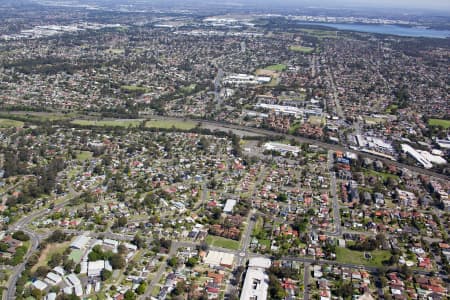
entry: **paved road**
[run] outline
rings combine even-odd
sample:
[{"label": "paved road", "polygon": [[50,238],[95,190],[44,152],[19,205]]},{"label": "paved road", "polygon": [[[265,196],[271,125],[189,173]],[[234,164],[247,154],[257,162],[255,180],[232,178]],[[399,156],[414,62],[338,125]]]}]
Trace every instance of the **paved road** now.
[{"label": "paved road", "polygon": [[332,201],[333,214],[333,218],[335,229],[334,233],[331,234],[335,236],[340,236],[342,233],[340,214],[339,200],[338,199],[336,183],[336,175],[334,171],[332,171],[333,162],[334,160],[333,155],[333,151],[329,151],[328,154],[328,164],[330,172],[330,189]]},{"label": "paved road", "polygon": [[216,77],[214,81],[215,93],[216,110],[219,110],[222,104],[223,100],[221,96],[220,97],[221,87],[221,83],[223,75],[223,70],[220,68],[218,68],[217,76]]},{"label": "paved road", "polygon": [[[32,254],[36,251],[38,247],[40,242],[40,238],[37,234],[30,230],[26,228],[34,219],[41,218],[51,213],[51,209],[42,209],[44,210],[37,211],[31,214],[24,217],[15,223],[9,226],[9,231],[13,231],[22,230],[30,236],[31,246],[26,255],[23,262],[19,265],[15,267],[14,272],[10,277],[7,284],[7,293],[3,293],[3,300],[15,299],[15,295],[16,285],[18,279],[21,275],[25,268],[26,263]],[[74,198],[79,196],[79,194],[75,194],[73,197],[60,203],[54,206],[56,210],[63,207],[67,204]]]},{"label": "paved road", "polygon": [[309,281],[310,273],[310,265],[309,263],[305,263],[304,266],[304,284],[303,282],[304,290],[304,295],[303,300],[309,300],[309,285],[310,279]]},{"label": "paved road", "polygon": [[312,144],[328,150],[347,152],[351,152],[363,157],[381,161],[387,164],[394,165],[399,168],[404,168],[424,175],[431,176],[445,180],[450,180],[450,176],[449,176],[416,166],[409,165],[379,156],[358,150],[351,149],[342,145],[334,144],[309,138],[292,135],[254,127],[250,127],[222,122],[199,119],[194,119],[171,117],[151,116],[155,119],[175,120],[180,121],[185,120],[195,122],[200,122],[205,126],[217,126],[225,129],[226,130],[237,130],[242,132],[246,132],[263,136],[271,136],[288,140],[294,140],[300,143]]}]

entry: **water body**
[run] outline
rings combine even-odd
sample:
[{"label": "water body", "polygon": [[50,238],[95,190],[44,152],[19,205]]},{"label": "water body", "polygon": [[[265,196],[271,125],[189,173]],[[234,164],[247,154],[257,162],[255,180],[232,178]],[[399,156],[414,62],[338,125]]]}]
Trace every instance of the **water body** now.
[{"label": "water body", "polygon": [[363,32],[394,35],[400,36],[417,37],[444,38],[450,38],[450,30],[439,30],[431,29],[420,27],[406,27],[395,25],[382,25],[360,24],[334,23],[327,23],[305,22],[300,22],[300,24],[311,25],[318,25],[330,27],[335,28],[341,30],[346,30]]}]

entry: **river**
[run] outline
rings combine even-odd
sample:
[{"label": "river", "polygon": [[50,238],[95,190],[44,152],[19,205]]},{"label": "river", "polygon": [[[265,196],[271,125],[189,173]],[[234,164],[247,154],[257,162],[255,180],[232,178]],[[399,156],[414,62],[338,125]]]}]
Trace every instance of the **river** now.
[{"label": "river", "polygon": [[336,29],[373,33],[393,35],[401,36],[418,37],[441,38],[450,38],[450,30],[439,30],[431,29],[423,27],[410,27],[394,25],[362,24],[338,23],[329,23],[307,22],[300,22],[300,24],[311,25],[318,25],[336,28]]}]

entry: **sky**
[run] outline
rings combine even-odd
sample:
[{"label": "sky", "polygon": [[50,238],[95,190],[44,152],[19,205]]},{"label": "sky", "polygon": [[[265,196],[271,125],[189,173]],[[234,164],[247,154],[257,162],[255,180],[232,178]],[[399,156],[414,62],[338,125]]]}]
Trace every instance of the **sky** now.
[{"label": "sky", "polygon": [[[295,6],[315,6],[335,8],[344,7],[357,7],[380,8],[393,8],[416,9],[427,9],[450,11],[450,0],[222,0],[221,3],[249,3],[253,4],[258,3],[262,5],[280,6],[284,5]],[[196,0],[205,3],[213,3],[221,0]]]}]

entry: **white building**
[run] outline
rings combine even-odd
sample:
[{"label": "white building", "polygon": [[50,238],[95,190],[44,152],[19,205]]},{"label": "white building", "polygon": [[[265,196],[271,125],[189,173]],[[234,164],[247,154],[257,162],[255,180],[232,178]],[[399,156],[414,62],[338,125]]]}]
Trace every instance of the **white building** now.
[{"label": "white building", "polygon": [[90,237],[84,235],[80,235],[82,236],[79,236],[71,243],[70,247],[74,249],[78,249],[78,250],[86,248],[86,245],[87,247],[89,240],[90,242]]},{"label": "white building", "polygon": [[270,259],[264,258],[254,258],[250,259],[244,283],[242,290],[240,300],[266,300],[267,298],[269,283],[269,277],[265,270],[270,267],[271,263]]},{"label": "white building", "polygon": [[52,272],[49,272],[46,277],[45,280],[48,284],[53,285],[57,285],[62,282],[62,277]]},{"label": "white building", "polygon": [[209,265],[216,266],[220,266],[231,267],[233,264],[234,259],[234,255],[230,253],[221,252],[217,251],[209,251],[205,258],[204,259],[204,263]]},{"label": "white building", "polygon": [[37,280],[32,283],[33,287],[34,287],[39,290],[42,291],[46,289],[48,285],[44,282],[40,280]]},{"label": "white building", "polygon": [[87,273],[89,277],[93,277],[100,276],[102,270],[105,269],[109,271],[112,271],[112,267],[109,262],[108,260],[100,260],[98,261],[91,261],[86,263],[87,265]]},{"label": "white building", "polygon": [[233,209],[237,202],[236,200],[232,199],[228,199],[224,207],[223,211],[226,213],[232,213]]}]

